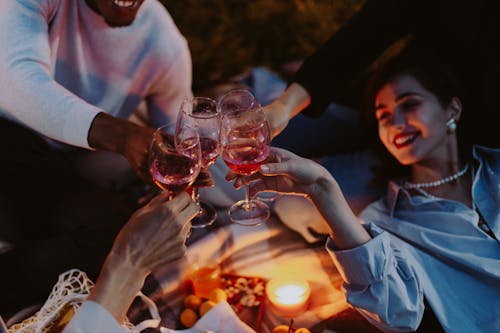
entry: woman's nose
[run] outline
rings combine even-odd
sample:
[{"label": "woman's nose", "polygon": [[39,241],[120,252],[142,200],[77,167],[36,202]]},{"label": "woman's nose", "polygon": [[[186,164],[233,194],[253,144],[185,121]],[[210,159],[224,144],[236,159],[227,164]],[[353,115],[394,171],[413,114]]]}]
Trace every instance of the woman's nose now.
[{"label": "woman's nose", "polygon": [[403,127],[406,125],[407,121],[406,117],[403,113],[399,111],[395,111],[392,116],[392,124],[393,126],[398,128]]}]

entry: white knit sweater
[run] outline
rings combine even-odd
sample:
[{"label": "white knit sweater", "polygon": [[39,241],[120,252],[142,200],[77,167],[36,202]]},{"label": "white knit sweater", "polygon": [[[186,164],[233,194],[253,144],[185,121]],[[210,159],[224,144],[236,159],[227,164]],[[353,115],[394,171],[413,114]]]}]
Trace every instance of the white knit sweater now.
[{"label": "white knit sweater", "polygon": [[121,118],[128,118],[142,101],[146,102],[153,125],[159,125],[176,116],[182,99],[191,96],[192,65],[188,45],[165,9],[157,0],[145,0],[132,26],[117,28],[109,27],[100,16],[90,9],[84,0],[0,0],[0,117],[5,117],[32,128],[45,136],[71,145],[89,148],[87,138],[90,126],[97,113],[103,111]]}]

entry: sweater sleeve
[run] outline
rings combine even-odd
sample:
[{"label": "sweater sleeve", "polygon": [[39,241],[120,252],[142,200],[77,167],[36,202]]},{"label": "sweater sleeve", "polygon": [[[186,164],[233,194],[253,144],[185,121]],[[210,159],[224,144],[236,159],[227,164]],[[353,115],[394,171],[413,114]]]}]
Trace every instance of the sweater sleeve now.
[{"label": "sweater sleeve", "polygon": [[372,232],[373,239],[359,247],[346,250],[336,250],[330,238],[327,243],[327,249],[341,275],[345,281],[343,286],[348,302],[353,306],[374,325],[387,332],[402,332],[415,330],[419,325],[424,313],[423,292],[413,269],[406,259],[401,256],[396,248],[392,245],[388,234],[379,230],[376,235]]},{"label": "sweater sleeve", "polygon": [[362,8],[345,24],[321,47],[305,61],[292,81],[299,83],[306,89],[311,97],[311,106],[303,112],[311,116],[319,116],[326,108],[328,104],[332,102],[358,108],[362,94],[363,82],[368,73],[369,66],[392,44],[412,31],[417,23],[422,19],[420,13],[426,6],[426,1],[392,0],[368,0]]},{"label": "sweater sleeve", "polygon": [[51,56],[48,33],[49,23],[61,0],[5,0],[0,2],[0,44],[2,48],[0,55],[0,114],[10,119],[23,124],[48,137],[71,145],[89,148],[87,140],[88,132],[95,116],[102,110],[89,104],[63,87],[54,80],[51,70],[51,63],[55,61]]}]

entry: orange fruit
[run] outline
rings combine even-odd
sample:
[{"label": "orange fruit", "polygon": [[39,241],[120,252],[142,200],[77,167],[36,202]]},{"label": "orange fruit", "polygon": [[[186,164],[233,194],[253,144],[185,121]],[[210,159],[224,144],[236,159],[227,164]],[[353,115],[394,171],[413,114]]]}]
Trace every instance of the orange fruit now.
[{"label": "orange fruit", "polygon": [[272,331],[272,333],[288,333],[289,331],[289,326],[287,325],[279,325],[275,327]]},{"label": "orange fruit", "polygon": [[183,325],[188,328],[189,328],[195,325],[196,321],[198,320],[198,316],[195,311],[189,308],[187,308],[183,310],[180,316],[180,320]]},{"label": "orange fruit", "polygon": [[199,311],[200,317],[202,316],[211,309],[216,306],[216,303],[210,300],[208,300],[204,302],[200,305]]},{"label": "orange fruit", "polygon": [[311,331],[309,329],[305,328],[300,328],[294,331],[296,332],[293,333],[311,333]]},{"label": "orange fruit", "polygon": [[216,303],[218,303],[221,301],[226,301],[227,299],[227,295],[225,291],[223,289],[219,288],[214,288],[209,294],[208,299]]},{"label": "orange fruit", "polygon": [[193,311],[198,311],[199,308],[202,302],[202,299],[196,295],[190,294],[184,298],[184,304],[186,308],[189,308],[195,310]]}]

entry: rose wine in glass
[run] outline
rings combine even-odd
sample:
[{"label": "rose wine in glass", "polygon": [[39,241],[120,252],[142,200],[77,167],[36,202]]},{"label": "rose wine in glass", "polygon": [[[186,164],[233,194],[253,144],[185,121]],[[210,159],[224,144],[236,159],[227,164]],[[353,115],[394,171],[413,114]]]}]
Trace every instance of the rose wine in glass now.
[{"label": "rose wine in glass", "polygon": [[[236,139],[231,143],[224,147],[223,159],[229,168],[234,172],[241,175],[250,175],[258,171],[260,165],[266,161],[269,155],[269,148],[267,145],[263,144],[258,141],[249,139]],[[242,130],[236,130],[242,134],[243,134]]]},{"label": "rose wine in glass", "polygon": [[[201,166],[205,170],[212,164],[213,164],[220,153],[221,148],[220,143],[220,132],[221,120],[220,113],[215,100],[203,97],[194,97],[183,101],[177,122],[179,127],[186,124],[196,129],[199,137],[201,149]],[[201,228],[212,224],[216,218],[216,211],[214,207],[208,203],[200,200],[197,187],[193,187],[191,195],[199,208],[198,214],[191,222],[193,228]]]},{"label": "rose wine in glass", "polygon": [[[265,163],[269,156],[269,150],[270,134],[267,119],[259,104],[254,101],[245,107],[241,106],[235,107],[236,104],[232,103],[224,110],[223,106],[224,96],[220,102],[223,116],[221,140],[223,148],[222,155],[223,160],[232,171],[242,176],[247,176],[257,172],[261,164]],[[267,220],[270,214],[270,210],[267,204],[255,198],[250,198],[248,186],[245,186],[245,199],[233,204],[229,210],[229,217],[235,223],[249,226],[253,225],[257,225]]]},{"label": "rose wine in glass", "polygon": [[148,158],[149,170],[153,180],[158,187],[163,190],[168,192],[170,198],[183,191],[193,184],[201,169],[201,150],[199,138],[195,129],[186,127],[179,130],[175,123],[159,127],[154,135],[150,148]]}]

